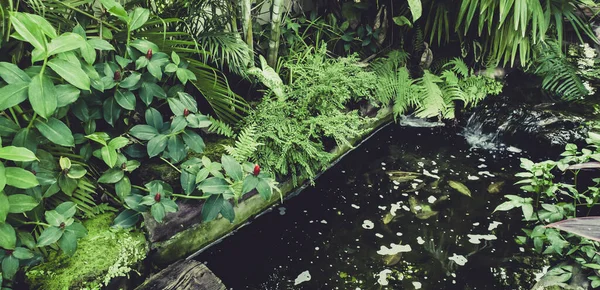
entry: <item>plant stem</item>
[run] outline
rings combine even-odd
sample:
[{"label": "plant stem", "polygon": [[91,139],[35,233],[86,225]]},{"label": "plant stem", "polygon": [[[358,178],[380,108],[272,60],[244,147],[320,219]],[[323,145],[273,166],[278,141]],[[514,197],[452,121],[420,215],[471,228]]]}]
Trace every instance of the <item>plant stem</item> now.
[{"label": "plant stem", "polygon": [[33,123],[36,119],[37,115],[38,114],[34,112],[34,113],[27,127],[27,129],[30,129],[33,125]]},{"label": "plant stem", "polygon": [[23,224],[34,225],[43,226],[50,227],[52,226],[46,223],[34,221],[30,221],[32,222],[23,222]]},{"label": "plant stem", "polygon": [[172,196],[177,197],[189,199],[196,199],[198,200],[207,199],[211,196],[191,196],[179,194],[171,194]]},{"label": "plant stem", "polygon": [[181,174],[182,173],[180,169],[173,165],[173,164],[163,157],[160,157],[160,159],[167,163],[169,165],[174,169]]},{"label": "plant stem", "polygon": [[131,185],[133,189],[134,188],[147,192],[148,192],[150,191],[146,188],[136,185]]}]

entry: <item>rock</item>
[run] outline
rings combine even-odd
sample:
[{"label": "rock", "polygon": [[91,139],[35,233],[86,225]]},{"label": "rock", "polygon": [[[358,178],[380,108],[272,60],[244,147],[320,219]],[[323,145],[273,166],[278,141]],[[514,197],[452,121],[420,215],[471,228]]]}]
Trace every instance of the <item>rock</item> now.
[{"label": "rock", "polygon": [[473,147],[484,147],[485,141],[514,145],[520,148],[539,150],[548,147],[562,151],[567,143],[585,144],[588,129],[585,123],[586,119],[583,113],[576,111],[572,108],[557,105],[552,103],[546,103],[539,105],[527,104],[510,98],[506,96],[488,97],[469,119],[463,133]]},{"label": "rock", "polygon": [[158,273],[152,276],[148,279],[140,286],[135,289],[138,290],[171,290],[184,289],[207,290],[226,290],[226,287],[217,276],[216,276],[203,264],[194,260],[181,260],[172,264]]},{"label": "rock", "polygon": [[183,202],[177,201],[179,209],[176,213],[168,213],[165,217],[162,223],[158,223],[151,215],[149,212],[143,214],[145,228],[148,233],[148,238],[150,242],[158,242],[166,240],[177,233],[198,223],[201,219],[201,211],[203,202],[195,201],[187,201]]}]

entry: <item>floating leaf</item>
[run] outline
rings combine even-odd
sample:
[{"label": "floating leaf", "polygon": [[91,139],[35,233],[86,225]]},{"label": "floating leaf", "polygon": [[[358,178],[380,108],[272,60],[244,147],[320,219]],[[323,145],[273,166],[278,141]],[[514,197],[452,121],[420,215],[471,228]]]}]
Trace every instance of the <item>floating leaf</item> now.
[{"label": "floating leaf", "polygon": [[460,193],[467,196],[472,197],[471,192],[463,183],[455,181],[449,180],[451,181],[448,181],[449,186],[456,190]]}]

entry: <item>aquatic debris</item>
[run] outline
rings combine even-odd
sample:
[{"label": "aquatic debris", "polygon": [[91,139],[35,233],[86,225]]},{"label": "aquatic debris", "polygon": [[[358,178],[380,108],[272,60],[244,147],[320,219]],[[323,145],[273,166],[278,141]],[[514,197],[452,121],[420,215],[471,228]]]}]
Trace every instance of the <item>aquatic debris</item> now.
[{"label": "aquatic debris", "polygon": [[481,242],[481,240],[495,240],[498,238],[494,235],[488,234],[489,235],[470,234],[468,234],[467,237],[469,238],[469,242],[473,244],[480,244]]},{"label": "aquatic debris", "polygon": [[422,175],[416,172],[411,172],[396,170],[392,170],[386,172],[393,183],[397,185],[411,181]]},{"label": "aquatic debris", "polygon": [[436,202],[435,201],[438,199],[436,197],[432,196],[431,195],[428,199],[428,202],[432,204]]},{"label": "aquatic debris", "polygon": [[487,176],[490,177],[495,177],[495,175],[490,173],[489,171],[479,171],[478,174],[481,175]]},{"label": "aquatic debris", "polygon": [[383,238],[385,236],[381,235],[383,234],[377,233],[374,235],[379,238]]},{"label": "aquatic debris", "polygon": [[399,121],[398,122],[399,125],[408,127],[423,128],[442,127],[446,125],[442,122],[437,121],[437,122],[430,121],[426,119],[419,118],[408,116],[401,116]]},{"label": "aquatic debris", "polygon": [[423,220],[427,219],[438,214],[438,211],[433,211],[430,205],[421,203],[418,199],[413,196],[410,196],[409,199],[410,211],[415,214],[416,217]]},{"label": "aquatic debris", "polygon": [[404,245],[391,243],[389,248],[385,246],[381,246],[379,251],[378,249],[377,254],[382,255],[395,255],[399,253],[412,251],[411,246],[409,245]]},{"label": "aquatic debris", "polygon": [[393,220],[394,216],[393,214],[392,216],[392,214],[388,212],[382,219],[382,220],[384,224],[388,224]]},{"label": "aquatic debris", "polygon": [[413,282],[412,283],[414,288],[417,289],[421,289],[422,287],[422,283],[415,281]]},{"label": "aquatic debris", "polygon": [[508,146],[510,147],[506,148],[507,151],[515,153],[521,153],[523,150],[513,146]]},{"label": "aquatic debris", "polygon": [[470,180],[479,180],[480,178],[478,176],[468,175],[467,179]]},{"label": "aquatic debris", "polygon": [[393,216],[396,216],[396,211],[401,208],[401,202],[398,202],[394,204],[391,204],[390,214]]},{"label": "aquatic debris", "polygon": [[463,183],[455,181],[449,180],[448,182],[449,186],[456,190],[460,193],[467,196],[472,197],[471,192]]},{"label": "aquatic debris", "polygon": [[299,274],[297,278],[295,279],[294,284],[295,286],[300,284],[311,280],[311,276],[308,270],[305,271]]},{"label": "aquatic debris", "polygon": [[364,220],[362,226],[364,229],[368,229],[369,230],[374,228],[374,223],[372,221],[368,220]]},{"label": "aquatic debris", "polygon": [[351,204],[352,207],[356,209],[360,209],[360,206],[353,204]]},{"label": "aquatic debris", "polygon": [[378,275],[379,277],[377,282],[382,286],[387,286],[389,283],[387,279],[387,276],[392,273],[392,271],[388,269],[383,269]]},{"label": "aquatic debris", "polygon": [[417,237],[417,242],[420,246],[421,245],[425,243],[425,241],[422,237],[418,236],[420,237]]},{"label": "aquatic debris", "polygon": [[448,258],[449,260],[454,261],[457,265],[462,266],[464,266],[467,262],[468,261],[467,258],[462,255],[458,255],[455,253],[454,252],[453,256]]},{"label": "aquatic debris", "polygon": [[494,221],[488,226],[488,230],[490,231],[495,229],[501,224],[503,223],[501,222]]},{"label": "aquatic debris", "polygon": [[500,193],[500,192],[502,188],[505,183],[504,181],[499,181],[501,182],[496,182],[492,183],[488,186],[487,191],[491,194],[495,194]]},{"label": "aquatic debris", "polygon": [[387,255],[382,257],[383,264],[387,266],[393,266],[397,264],[401,259],[402,253],[398,253],[394,255]]},{"label": "aquatic debris", "polygon": [[423,169],[423,175],[431,177],[436,179],[440,179],[441,178],[437,175],[431,173],[425,169]]},{"label": "aquatic debris", "polygon": [[279,210],[279,214],[281,215],[285,215],[286,211],[286,208],[284,207],[279,207],[278,210]]}]

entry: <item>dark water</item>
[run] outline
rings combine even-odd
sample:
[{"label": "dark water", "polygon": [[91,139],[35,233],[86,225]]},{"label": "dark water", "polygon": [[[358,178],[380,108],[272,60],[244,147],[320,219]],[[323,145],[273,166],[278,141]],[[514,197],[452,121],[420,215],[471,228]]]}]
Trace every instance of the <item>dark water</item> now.
[{"label": "dark water", "polygon": [[[319,178],[314,187],[310,187],[295,197],[194,258],[203,262],[231,289],[515,289],[528,289],[535,283],[534,274],[543,264],[531,256],[514,241],[520,230],[519,216],[513,219],[506,213],[491,213],[505,194],[517,194],[513,176],[518,170],[519,158],[526,153],[500,152],[470,150],[463,137],[438,128],[408,128],[392,125],[383,130],[349,155]],[[402,178],[393,181],[388,173],[395,170],[418,173],[417,179],[404,182]],[[463,185],[470,190],[472,197],[467,196],[450,186],[451,182],[456,187]],[[311,280],[304,279],[308,273]]]}]

